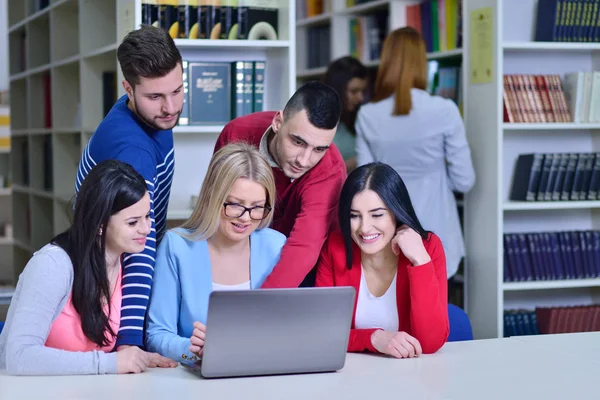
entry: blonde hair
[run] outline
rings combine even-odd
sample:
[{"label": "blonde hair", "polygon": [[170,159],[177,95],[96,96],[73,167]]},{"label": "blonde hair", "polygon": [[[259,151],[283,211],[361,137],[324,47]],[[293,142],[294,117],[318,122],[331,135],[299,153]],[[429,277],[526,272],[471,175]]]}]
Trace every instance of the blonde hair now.
[{"label": "blonde hair", "polygon": [[[264,187],[267,195],[266,205],[274,209],[275,203],[275,183],[273,174],[269,163],[259,152],[256,148],[246,143],[241,142],[226,145],[213,154],[211,159],[206,176],[200,191],[198,200],[190,217],[180,226],[191,234],[178,232],[183,236],[193,240],[204,240],[209,238],[217,232],[220,221],[223,204],[228,196],[235,181],[240,178],[245,178],[258,183]],[[271,212],[260,223],[257,229],[262,229],[270,225],[273,213]]]},{"label": "blonde hair", "polygon": [[376,80],[372,102],[376,102],[386,99],[395,93],[395,101],[392,115],[408,115],[412,109],[411,88],[426,89],[427,83],[427,63],[425,42],[418,31],[410,27],[403,27],[395,30],[388,35],[383,44],[378,72]]}]

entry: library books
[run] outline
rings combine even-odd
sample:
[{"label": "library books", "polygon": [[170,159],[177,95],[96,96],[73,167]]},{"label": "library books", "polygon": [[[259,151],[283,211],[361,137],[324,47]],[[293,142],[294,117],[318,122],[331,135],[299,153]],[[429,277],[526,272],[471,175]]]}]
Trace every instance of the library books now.
[{"label": "library books", "polygon": [[504,282],[546,281],[551,280],[581,279],[600,278],[600,231],[583,230],[585,231],[537,232],[504,234]]},{"label": "library books", "polygon": [[432,60],[428,61],[428,75],[427,90],[431,93],[446,98],[450,99],[456,103],[462,113],[463,106],[462,79],[462,58],[451,58],[443,60]]},{"label": "library books", "polygon": [[142,24],[165,28],[172,38],[200,39],[257,40],[277,40],[279,35],[279,17],[278,0],[189,0],[184,2],[176,0],[142,0]]},{"label": "library books", "polygon": [[184,103],[182,113],[179,119],[179,125],[224,125],[234,118],[263,110],[264,99],[265,61],[204,62],[184,60]]},{"label": "library books", "polygon": [[599,200],[600,182],[600,153],[532,153],[519,155],[515,166],[509,199],[515,201],[564,201]]},{"label": "library books", "polygon": [[580,305],[578,306],[546,307],[536,307],[535,310],[506,310],[504,313],[504,337],[524,335],[549,334],[600,331],[600,306],[596,305]]},{"label": "library books", "polygon": [[433,52],[453,50],[462,47],[462,0],[428,0],[415,4],[406,6],[406,13],[407,25],[412,27],[419,31],[425,40],[427,52]]},{"label": "library books", "polygon": [[317,68],[327,66],[331,58],[331,25],[324,25],[308,28],[307,31],[307,68]]},{"label": "library books", "polygon": [[574,122],[579,123],[587,123],[600,122],[600,71],[593,71],[589,72],[576,72],[565,74],[565,91],[568,103]]},{"label": "library books", "polygon": [[296,0],[296,11],[297,19],[303,19],[312,17],[331,11],[331,0]]},{"label": "library books", "polygon": [[364,62],[379,60],[383,42],[387,34],[388,30],[389,11],[385,9],[375,11],[371,14],[350,18],[348,22],[349,26],[349,51],[352,56]]},{"label": "library books", "polygon": [[535,41],[570,42],[600,42],[600,0],[538,0],[535,28]]},{"label": "library books", "polygon": [[10,121],[10,108],[8,105],[4,105],[0,102],[0,149],[10,149],[11,144]]},{"label": "library books", "polygon": [[571,122],[571,116],[565,95],[559,75],[540,75],[511,74],[503,76],[503,92],[504,122],[517,123],[530,123]]}]

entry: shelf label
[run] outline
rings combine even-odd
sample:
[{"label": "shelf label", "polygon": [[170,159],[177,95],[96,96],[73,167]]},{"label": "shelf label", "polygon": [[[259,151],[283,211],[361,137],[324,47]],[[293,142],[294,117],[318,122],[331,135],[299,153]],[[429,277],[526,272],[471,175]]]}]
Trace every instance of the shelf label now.
[{"label": "shelf label", "polygon": [[470,84],[477,84],[488,83],[492,82],[494,73],[493,68],[493,63],[494,59],[493,52],[493,7],[487,7],[473,10],[470,15],[470,71]]}]

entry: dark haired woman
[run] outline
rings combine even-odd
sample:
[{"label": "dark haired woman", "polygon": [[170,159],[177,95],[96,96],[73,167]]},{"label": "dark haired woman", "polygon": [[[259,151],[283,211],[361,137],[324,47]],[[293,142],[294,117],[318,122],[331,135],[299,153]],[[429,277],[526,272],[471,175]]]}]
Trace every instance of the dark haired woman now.
[{"label": "dark haired woman", "polygon": [[358,111],[365,98],[365,92],[367,85],[367,68],[357,59],[350,56],[345,56],[330,63],[324,78],[324,82],[335,90],[340,98],[342,109],[339,124],[333,141],[340,151],[345,162],[348,172],[352,171],[356,166],[356,154],[355,145],[356,137],[355,122]]},{"label": "dark haired woman", "polygon": [[33,255],[20,276],[8,313],[6,324],[0,336],[0,368],[13,375],[67,375],[141,372],[149,367],[175,367],[177,363],[159,355],[146,352],[137,347],[129,347],[117,353],[113,352],[119,328],[122,296],[121,288],[122,270],[121,265],[123,253],[137,253],[143,250],[151,228],[150,213],[150,200],[145,181],[129,164],[114,160],[108,160],[95,165],[84,180],[77,197],[72,226]]},{"label": "dark haired woman", "polygon": [[372,163],[357,168],[348,176],[341,193],[339,208],[339,217],[341,232],[332,233],[323,248],[318,265],[316,286],[352,286],[356,289],[355,308],[348,349],[352,352],[365,351],[384,353],[398,358],[417,357],[423,353],[435,353],[446,342],[449,332],[449,324],[447,310],[447,286],[445,256],[441,241],[435,234],[425,231],[416,216],[407,190],[400,176],[388,164]]}]

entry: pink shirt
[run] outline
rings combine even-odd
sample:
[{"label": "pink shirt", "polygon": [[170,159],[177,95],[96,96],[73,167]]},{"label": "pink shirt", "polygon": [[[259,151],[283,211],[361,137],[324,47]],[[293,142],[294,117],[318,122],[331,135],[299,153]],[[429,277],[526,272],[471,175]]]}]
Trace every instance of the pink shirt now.
[{"label": "pink shirt", "polygon": [[[72,294],[71,294],[63,310],[53,323],[45,344],[48,347],[70,351],[76,351],[85,352],[95,350],[107,352],[111,352],[115,345],[116,337],[109,337],[108,331],[106,334],[109,339],[109,345],[100,348],[96,343],[90,341],[84,334],[82,330],[80,317],[72,303]],[[120,323],[122,293],[121,289],[122,271],[119,267],[119,272],[110,302],[111,306],[110,311],[110,325],[115,334],[119,331]],[[104,312],[108,315],[108,305],[104,305]]]}]

